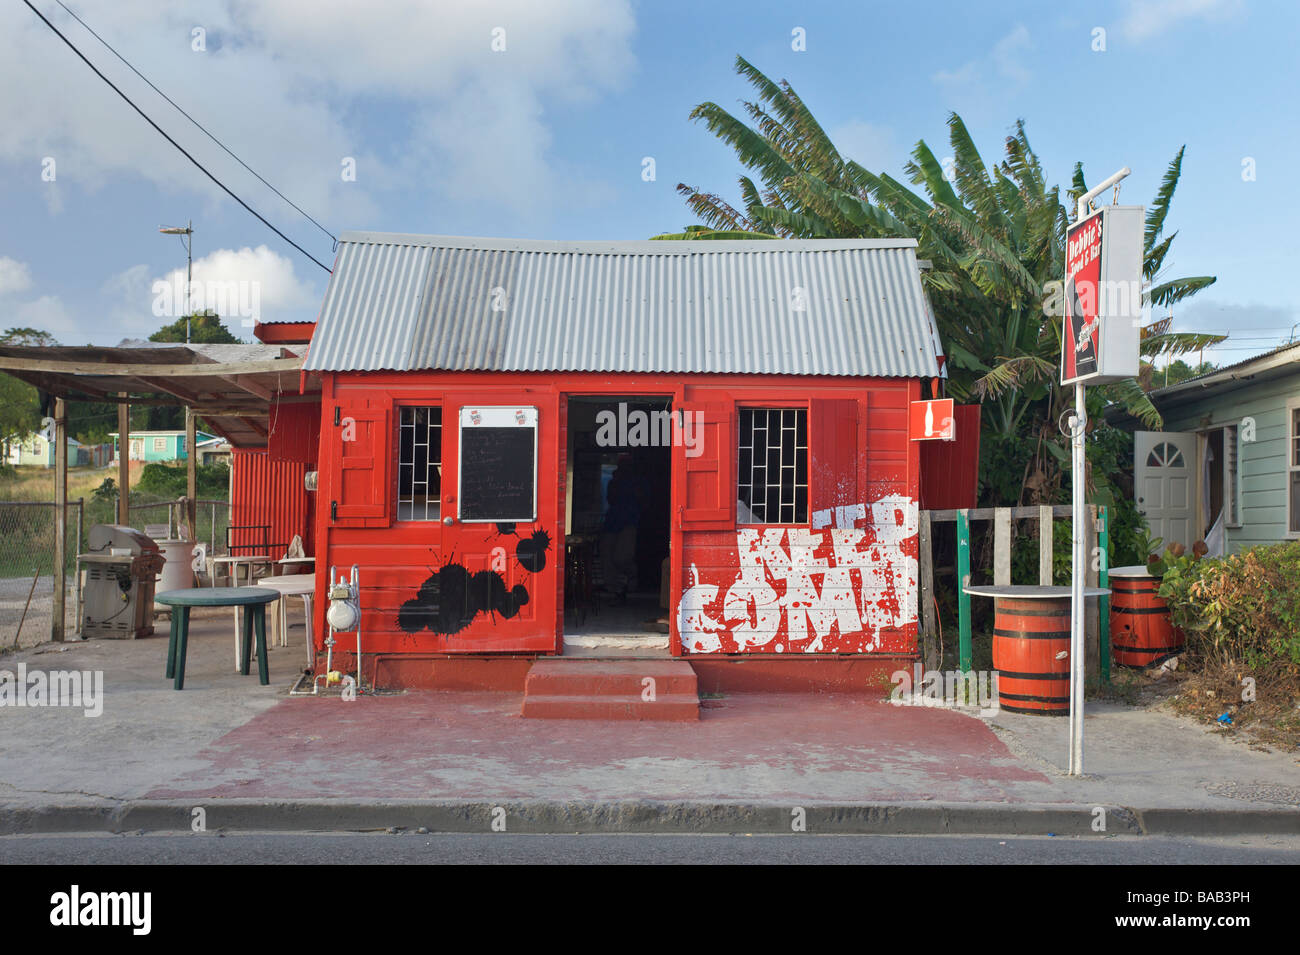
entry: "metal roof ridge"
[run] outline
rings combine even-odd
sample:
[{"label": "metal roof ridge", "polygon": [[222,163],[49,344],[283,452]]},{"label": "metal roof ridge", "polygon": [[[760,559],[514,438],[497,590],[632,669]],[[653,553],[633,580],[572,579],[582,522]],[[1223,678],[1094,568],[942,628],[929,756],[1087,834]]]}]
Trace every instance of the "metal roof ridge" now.
[{"label": "metal roof ridge", "polygon": [[915,249],[918,244],[915,238],[703,240],[668,240],[646,239],[622,240],[569,240],[412,234],[371,231],[345,231],[340,233],[339,243],[497,251],[585,254],[685,255],[727,251],[756,253],[789,252],[825,252],[882,249]]},{"label": "metal roof ridge", "polygon": [[1300,358],[1295,358],[1283,361],[1276,360],[1289,350],[1300,346],[1300,342],[1292,342],[1260,354],[1180,382],[1153,390],[1147,394],[1153,400],[1175,396],[1187,391],[1210,388],[1236,380],[1241,380],[1276,367],[1297,362]]}]

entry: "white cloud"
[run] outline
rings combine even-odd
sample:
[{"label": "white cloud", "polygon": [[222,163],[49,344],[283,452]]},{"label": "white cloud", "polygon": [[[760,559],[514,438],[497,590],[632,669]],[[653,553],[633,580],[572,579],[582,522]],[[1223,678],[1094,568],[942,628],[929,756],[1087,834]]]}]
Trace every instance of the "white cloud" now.
[{"label": "white cloud", "polygon": [[1224,20],[1238,13],[1242,8],[1241,0],[1128,0],[1125,14],[1120,24],[1121,31],[1129,40],[1139,41],[1164,33],[1182,21],[1196,19],[1215,22]]},{"label": "white cloud", "polygon": [[[271,320],[300,317],[310,320],[318,306],[324,290],[297,275],[292,260],[269,249],[265,244],[255,248],[221,249],[193,261],[192,309],[212,308],[220,313],[224,324],[238,337],[249,339],[251,332],[241,319]],[[185,313],[185,268],[178,268],[160,276],[152,276],[150,267],[140,264],[113,275],[101,286],[101,293],[109,300],[108,323],[102,334],[115,341],[125,337],[146,337]]]},{"label": "white cloud", "polygon": [[859,120],[852,120],[828,131],[828,135],[842,156],[855,161],[870,172],[877,173],[888,170],[892,174],[898,171],[895,167],[900,165],[897,145],[892,130],[888,127]]},{"label": "white cloud", "polygon": [[1032,77],[1029,70],[1023,65],[1024,53],[1032,48],[1031,36],[1027,28],[1021,23],[996,42],[991,51],[984,56],[969,61],[951,71],[940,70],[931,77],[935,83],[954,91],[983,86],[996,79],[1015,88],[1024,87]]},{"label": "white cloud", "polygon": [[4,295],[24,291],[31,286],[31,276],[29,267],[24,263],[5,256],[0,256],[0,295]]},{"label": "white cloud", "polygon": [[85,344],[84,324],[71,313],[58,296],[45,295],[31,301],[6,309],[6,327],[32,328],[48,332],[62,344],[69,345]]},{"label": "white cloud", "polygon": [[[586,100],[620,83],[634,64],[629,44],[635,26],[629,0],[506,0],[488,6],[452,0],[371,0],[365,4],[335,0],[278,0],[273,4],[226,0],[199,0],[178,11],[149,0],[81,0],[77,13],[240,156],[314,216],[350,225],[374,219],[379,192],[418,189],[445,197],[490,195],[513,204],[542,201],[560,178],[548,163],[547,104]],[[40,176],[43,156],[57,159],[57,184],[93,189],[132,175],[173,190],[223,195],[82,64],[24,5],[3,4],[0,12],[0,157],[29,172],[33,189],[53,190]],[[275,208],[280,202],[152,92],[62,12],[47,14],[91,60],[204,164],[254,205]],[[404,135],[374,128],[374,107],[393,109],[410,120]],[[349,156],[357,159],[357,181],[343,182],[339,163]],[[191,50],[191,29],[205,28],[207,52]],[[505,51],[492,52],[493,28],[504,28]],[[54,212],[59,197],[46,195]]]}]

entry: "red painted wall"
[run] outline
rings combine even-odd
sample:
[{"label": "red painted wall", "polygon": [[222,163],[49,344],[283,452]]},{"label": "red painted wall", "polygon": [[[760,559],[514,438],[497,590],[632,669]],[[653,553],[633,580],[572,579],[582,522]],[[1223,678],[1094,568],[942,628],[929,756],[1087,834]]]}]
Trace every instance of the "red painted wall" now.
[{"label": "red painted wall", "polygon": [[972,508],[976,506],[980,443],[981,405],[954,405],[956,436],[954,441],[925,440],[916,442],[920,447],[921,480],[920,505],[923,509],[949,509]]},{"label": "red painted wall", "polygon": [[[304,474],[315,466],[306,462],[272,461],[265,450],[234,449],[232,456],[232,527],[269,526],[271,557],[280,558],[294,534],[302,535],[306,555],[314,554],[315,527],[314,495],[304,489]],[[231,544],[245,547],[239,553],[249,553],[248,546],[261,547],[262,532],[236,531],[231,534]]]},{"label": "red painted wall", "polygon": [[[680,608],[683,595],[718,627],[716,652],[916,652],[915,507],[919,492],[919,453],[906,434],[907,403],[920,397],[920,382],[908,380],[723,375],[667,376],[593,374],[429,373],[328,374],[324,376],[316,526],[318,589],[324,590],[329,565],[361,567],[364,649],[378,653],[558,652],[563,628],[564,481],[568,395],[665,396],[675,409],[697,412],[704,439],[702,454],[688,458],[681,446],[673,448],[671,607]],[[444,515],[455,513],[457,424],[461,407],[504,405],[538,408],[538,520],[504,536],[491,524],[396,521],[398,419],[401,405],[441,406]],[[737,406],[808,408],[810,522],[792,527],[735,525]],[[502,593],[528,596],[474,612],[483,601],[461,592],[466,580],[487,572],[500,576]],[[441,619],[426,611],[446,592],[471,603],[467,613]],[[699,623],[671,611],[673,653],[706,652],[697,639],[682,645],[682,623]],[[528,568],[517,557],[518,544],[527,538],[546,554],[545,567]],[[771,590],[735,588],[758,574]],[[754,541],[781,549],[754,557]],[[318,633],[323,634],[324,601],[318,602]],[[810,607],[800,606],[804,591],[811,593]],[[758,628],[760,614],[771,632]]]}]

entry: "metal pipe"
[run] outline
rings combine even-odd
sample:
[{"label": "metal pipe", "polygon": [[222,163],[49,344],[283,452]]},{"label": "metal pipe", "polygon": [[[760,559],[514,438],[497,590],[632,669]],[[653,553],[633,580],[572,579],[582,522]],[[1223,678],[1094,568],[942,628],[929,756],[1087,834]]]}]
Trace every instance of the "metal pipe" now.
[{"label": "metal pipe", "polygon": [[1085,500],[1085,460],[1084,433],[1086,425],[1085,389],[1083,383],[1075,383],[1075,412],[1071,420],[1072,478],[1072,552],[1070,683],[1070,742],[1069,775],[1083,775],[1083,729],[1085,648],[1084,632],[1085,614],[1084,587],[1086,567]]},{"label": "metal pipe", "polygon": [[356,633],[357,644],[356,659],[356,691],[359,696],[362,689],[361,625],[360,602],[359,571],[358,565],[354,564],[351,569],[350,580],[352,595],[356,602],[357,610]]},{"label": "metal pipe", "polygon": [[1077,220],[1085,217],[1087,213],[1087,205],[1092,199],[1131,174],[1131,170],[1127,165],[1079,197],[1077,208]]},{"label": "metal pipe", "polygon": [[[1071,420],[1072,522],[1071,637],[1070,663],[1069,775],[1083,775],[1083,745],[1085,661],[1085,579],[1087,563],[1085,524],[1087,518],[1085,497],[1086,465],[1084,438],[1087,419],[1084,383],[1075,382],[1075,412]],[[1080,196],[1078,200],[1076,222],[1087,216],[1087,203],[1131,174],[1131,169],[1125,166]]]}]

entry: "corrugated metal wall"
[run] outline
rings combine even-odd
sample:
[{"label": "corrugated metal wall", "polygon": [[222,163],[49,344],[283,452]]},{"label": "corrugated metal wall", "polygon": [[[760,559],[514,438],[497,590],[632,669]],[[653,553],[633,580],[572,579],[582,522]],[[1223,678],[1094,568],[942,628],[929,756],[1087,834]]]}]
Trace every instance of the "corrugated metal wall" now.
[{"label": "corrugated metal wall", "polygon": [[[315,465],[299,461],[272,461],[265,450],[249,450],[235,449],[232,458],[232,528],[269,526],[270,556],[280,557],[295,533],[302,536],[306,553],[314,555],[313,536],[314,495],[304,489],[304,474]],[[232,545],[245,547],[259,547],[263,540],[262,530],[234,530],[231,534]]]},{"label": "corrugated metal wall", "polygon": [[304,403],[288,403],[277,400],[272,402],[269,422],[268,453],[272,461],[289,461],[305,463],[312,463],[317,460],[321,421],[321,406],[319,401]]}]

